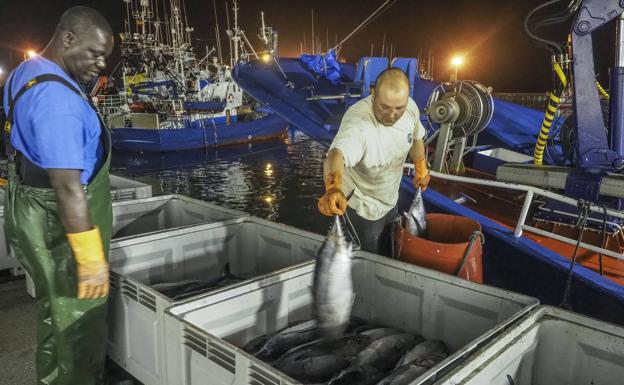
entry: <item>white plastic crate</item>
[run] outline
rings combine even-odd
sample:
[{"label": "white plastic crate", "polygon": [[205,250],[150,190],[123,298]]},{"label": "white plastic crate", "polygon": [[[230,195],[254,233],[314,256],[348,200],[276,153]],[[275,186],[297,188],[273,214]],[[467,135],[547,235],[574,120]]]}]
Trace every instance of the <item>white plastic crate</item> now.
[{"label": "white plastic crate", "polygon": [[[248,215],[243,212],[222,207],[217,205],[176,194],[124,201],[116,201],[112,203],[113,211],[113,220],[111,250],[117,247],[125,240],[147,237],[145,240],[158,239],[164,231],[173,234],[183,233],[187,227],[211,227],[233,218],[243,218]],[[34,285],[27,282],[27,288],[30,295],[34,297]],[[111,254],[109,259],[112,263],[118,254]],[[4,231],[0,236],[4,237]]]},{"label": "white plastic crate", "polygon": [[[133,199],[148,198],[152,196],[152,190],[151,186],[143,183],[110,174],[111,194],[112,201]],[[4,203],[6,192],[4,188],[0,188],[0,270],[11,269],[13,276],[24,273],[17,259],[11,254],[5,237],[4,226]],[[27,288],[30,293],[34,288],[29,277],[27,277]]]},{"label": "white plastic crate", "polygon": [[[229,263],[231,273],[248,280],[231,286],[243,291],[249,291],[257,288],[257,281],[270,282],[275,281],[274,273],[290,266],[312,261],[323,241],[322,236],[291,227],[252,217],[207,226],[186,228],[182,231],[161,233],[147,237],[131,238],[117,243],[111,250],[111,268],[113,272],[111,296],[111,335],[109,341],[109,354],[113,360],[146,385],[166,385],[165,366],[165,357],[163,317],[165,308],[184,301],[175,301],[154,290],[150,285],[159,282],[173,282],[191,279],[214,280],[224,269],[225,264]],[[202,293],[185,301],[207,295]],[[224,288],[212,292],[228,291]]]},{"label": "white plastic crate", "polygon": [[[165,315],[168,383],[182,385],[281,385],[298,383],[238,348],[257,337],[275,332],[294,322],[311,318],[312,295],[310,290],[314,267],[313,263],[281,273],[280,279],[264,284],[253,291],[233,290],[219,293],[173,307]],[[438,373],[459,363],[479,346],[538,304],[536,299],[463,280],[441,273],[361,251],[354,259],[353,277],[356,296],[352,314],[373,323],[420,334],[427,339],[438,339],[443,341],[453,353],[417,380],[413,384],[431,383]]]},{"label": "white plastic crate", "polygon": [[114,175],[110,174],[111,198],[114,201],[120,200],[139,199],[152,197],[152,186],[144,183]]},{"label": "white plastic crate", "polygon": [[622,384],[624,380],[624,328],[557,308],[540,306],[528,316],[497,337],[472,357],[439,381],[439,385],[511,385],[510,378],[515,385],[553,385],[557,384],[576,385],[609,385]]},{"label": "white plastic crate", "polygon": [[5,187],[0,187],[0,270],[5,270],[10,269],[12,275],[16,276],[24,274],[24,271],[21,266],[17,260],[10,252],[8,243],[6,239],[6,234],[4,228],[5,219],[4,218],[4,204],[6,193]]},{"label": "white plastic crate", "polygon": [[223,221],[228,219],[247,216],[246,213],[184,196],[173,194],[141,199],[113,202],[113,216],[112,237],[114,242],[133,237],[142,236],[158,232],[168,231],[207,223]]}]

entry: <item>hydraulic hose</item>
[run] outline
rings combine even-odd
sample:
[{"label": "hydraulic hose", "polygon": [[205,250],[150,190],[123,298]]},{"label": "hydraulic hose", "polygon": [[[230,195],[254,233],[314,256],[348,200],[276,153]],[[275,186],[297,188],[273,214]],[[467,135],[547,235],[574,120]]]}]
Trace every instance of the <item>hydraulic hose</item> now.
[{"label": "hydraulic hose", "polygon": [[601,98],[604,99],[608,100],[610,99],[610,95],[607,92],[598,81],[596,81],[596,85]]},{"label": "hydraulic hose", "polygon": [[550,129],[560,105],[563,92],[567,85],[567,79],[559,63],[555,62],[553,65],[553,70],[555,73],[558,80],[558,84],[550,95],[549,102],[546,110],[534,151],[534,158],[533,163],[538,166],[543,165],[543,156],[547,143],[549,137]]}]

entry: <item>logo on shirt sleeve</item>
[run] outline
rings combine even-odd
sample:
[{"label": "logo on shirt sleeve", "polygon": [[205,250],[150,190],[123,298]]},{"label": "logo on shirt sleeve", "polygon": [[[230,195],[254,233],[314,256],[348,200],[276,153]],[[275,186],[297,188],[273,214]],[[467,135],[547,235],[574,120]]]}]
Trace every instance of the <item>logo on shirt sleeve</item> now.
[{"label": "logo on shirt sleeve", "polygon": [[410,144],[412,144],[413,140],[413,133],[408,133],[407,138],[407,142]]}]

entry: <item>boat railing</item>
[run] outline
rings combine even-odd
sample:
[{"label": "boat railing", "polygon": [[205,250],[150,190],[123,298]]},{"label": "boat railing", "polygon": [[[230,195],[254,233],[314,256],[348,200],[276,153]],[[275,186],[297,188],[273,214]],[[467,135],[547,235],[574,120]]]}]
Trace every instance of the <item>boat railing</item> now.
[{"label": "boat railing", "polygon": [[[573,245],[577,244],[578,240],[562,236],[561,235],[525,224],[531,204],[536,196],[541,196],[550,199],[555,200],[574,207],[578,207],[578,200],[546,190],[537,187],[513,183],[475,178],[430,171],[432,177],[444,180],[485,186],[526,192],[526,194],[521,212],[515,227],[514,232],[514,237],[521,237],[525,231]],[[579,246],[588,250],[608,256],[620,260],[624,260],[624,254],[618,253],[608,249],[588,244],[584,242],[580,242]],[[624,219],[624,213],[610,209],[606,209],[606,215],[616,218]],[[595,205],[591,205],[590,211],[604,215],[604,209]],[[406,163],[404,167],[412,171],[414,168],[413,164]]]},{"label": "boat railing", "polygon": [[119,93],[120,94],[102,95],[97,95],[97,106],[101,113],[106,116],[113,114],[120,113],[121,111],[121,107],[127,103],[127,99],[125,94]]},{"label": "boat railing", "polygon": [[497,93],[493,95],[495,98],[510,102],[531,108],[536,109],[541,111],[546,109],[549,99],[549,93]]}]

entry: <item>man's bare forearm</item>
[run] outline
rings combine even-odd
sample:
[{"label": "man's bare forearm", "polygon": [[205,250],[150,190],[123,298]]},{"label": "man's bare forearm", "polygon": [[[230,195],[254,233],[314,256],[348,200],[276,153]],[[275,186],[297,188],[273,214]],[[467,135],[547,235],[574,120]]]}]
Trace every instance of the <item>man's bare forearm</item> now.
[{"label": "man's bare forearm", "polygon": [[80,182],[80,170],[49,169],[48,173],[52,187],[56,191],[59,217],[65,228],[66,233],[78,233],[94,229],[91,222],[87,198]]},{"label": "man's bare forearm", "polygon": [[337,172],[342,175],[344,171],[344,158],[342,152],[338,149],[334,148],[328,152],[327,156],[324,161],[324,176],[328,175],[331,172]]},{"label": "man's bare forearm", "polygon": [[418,139],[413,142],[411,149],[410,147],[410,155],[412,162],[413,162],[420,159],[424,159],[425,157],[425,150],[424,143],[422,139]]}]

